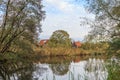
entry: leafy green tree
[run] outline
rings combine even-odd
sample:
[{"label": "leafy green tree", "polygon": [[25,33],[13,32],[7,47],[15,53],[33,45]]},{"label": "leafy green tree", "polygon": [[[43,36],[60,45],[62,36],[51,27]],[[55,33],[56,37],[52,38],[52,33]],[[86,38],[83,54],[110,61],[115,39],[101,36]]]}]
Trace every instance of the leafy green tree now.
[{"label": "leafy green tree", "polygon": [[41,32],[41,26],[40,22],[44,17],[44,11],[42,11],[42,7],[43,7],[41,4],[41,0],[0,0],[0,13],[2,17],[1,19],[0,30],[0,53],[4,54],[7,50],[8,51],[13,44],[13,41],[14,43],[16,39],[21,39],[21,37],[25,39],[23,40],[27,40],[33,43],[37,37],[37,31]]},{"label": "leafy green tree", "polygon": [[71,47],[71,38],[70,40],[69,35],[66,31],[62,30],[55,30],[57,31],[53,32],[52,36],[51,36],[49,41],[48,44],[50,47]]},{"label": "leafy green tree", "polygon": [[95,14],[96,14],[96,18],[99,18],[99,21],[101,19],[102,20],[106,18],[112,19],[116,21],[120,21],[119,17],[120,19],[120,1],[118,0],[86,0],[88,4],[86,6],[89,11]]},{"label": "leafy green tree", "polygon": [[95,34],[99,35],[101,34],[105,35],[105,37],[110,35],[110,36],[112,39],[115,35],[116,37],[116,32],[117,34],[117,36],[120,37],[120,30],[119,32],[120,28],[119,26],[120,24],[120,1],[118,0],[86,0],[88,3],[88,5],[86,6],[90,12],[94,13],[96,15],[96,19],[94,20],[96,20],[96,24],[92,24],[91,26],[93,27],[93,31],[92,29],[91,34]]},{"label": "leafy green tree", "polygon": [[96,15],[95,20],[95,21],[88,20],[85,18],[84,20],[91,25],[92,29],[93,30],[91,30],[89,35],[91,35],[93,40],[97,40],[96,39],[100,41],[107,41],[111,42],[111,46],[113,49],[113,46],[116,51],[119,50],[120,50],[120,48],[117,46],[119,46],[120,32],[120,25],[119,27],[120,23],[120,1],[118,0],[85,0],[87,1],[87,5],[85,6],[89,12],[90,12]]}]

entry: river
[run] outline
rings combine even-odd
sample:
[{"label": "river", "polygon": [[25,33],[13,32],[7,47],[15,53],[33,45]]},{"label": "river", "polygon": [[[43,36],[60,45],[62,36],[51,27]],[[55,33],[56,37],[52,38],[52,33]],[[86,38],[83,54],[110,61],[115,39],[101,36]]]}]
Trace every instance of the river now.
[{"label": "river", "polygon": [[[30,66],[33,68],[24,69],[18,72],[14,73],[11,76],[10,74],[10,79],[13,80],[120,80],[118,73],[120,73],[119,70],[119,59],[114,58],[106,59],[107,58],[102,56],[96,57],[82,56],[67,57],[63,56],[60,56],[56,57],[46,57],[40,58],[40,60],[36,62],[35,61],[33,66]],[[114,77],[112,76],[113,74],[114,76]],[[1,78],[0,80],[2,80]]]}]

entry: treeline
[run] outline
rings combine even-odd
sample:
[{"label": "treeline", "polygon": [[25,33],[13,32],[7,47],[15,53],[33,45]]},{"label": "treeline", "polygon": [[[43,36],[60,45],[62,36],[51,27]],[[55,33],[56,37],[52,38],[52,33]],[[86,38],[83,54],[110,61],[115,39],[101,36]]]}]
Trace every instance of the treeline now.
[{"label": "treeline", "polygon": [[[107,42],[89,42],[91,41],[80,42],[75,44],[75,41],[74,41],[70,38],[68,33],[66,31],[62,30],[57,30],[54,32],[53,33],[49,40],[42,41],[41,39],[41,41],[38,48],[35,50],[37,55],[39,55],[39,57],[42,56],[73,56],[88,55],[99,55],[103,54],[105,55],[107,54],[107,50],[109,47],[109,43]],[[80,46],[77,46],[78,45]]]}]

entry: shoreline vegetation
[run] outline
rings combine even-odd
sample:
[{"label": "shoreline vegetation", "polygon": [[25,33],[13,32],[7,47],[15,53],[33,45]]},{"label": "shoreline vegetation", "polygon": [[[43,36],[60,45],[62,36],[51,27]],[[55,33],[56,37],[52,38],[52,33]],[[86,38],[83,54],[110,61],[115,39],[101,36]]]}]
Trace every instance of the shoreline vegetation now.
[{"label": "shoreline vegetation", "polygon": [[60,47],[58,48],[39,48],[35,49],[35,55],[37,56],[38,55],[42,57],[43,56],[77,56],[90,55],[96,55],[94,56],[101,55],[106,55],[106,51],[100,50],[86,50],[79,48],[66,48]]}]

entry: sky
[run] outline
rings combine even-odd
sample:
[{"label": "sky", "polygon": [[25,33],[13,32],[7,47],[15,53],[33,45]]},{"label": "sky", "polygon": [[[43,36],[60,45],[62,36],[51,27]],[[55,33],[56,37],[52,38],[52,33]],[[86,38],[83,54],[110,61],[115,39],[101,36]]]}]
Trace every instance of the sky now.
[{"label": "sky", "polygon": [[43,10],[46,11],[46,16],[45,20],[42,21],[42,32],[39,37],[41,38],[39,39],[49,39],[53,32],[57,30],[63,30],[67,31],[67,32],[73,40],[78,41],[78,40],[80,41],[84,40],[84,38],[88,33],[90,31],[90,27],[88,25],[84,26],[79,24],[81,24],[81,20],[80,17],[85,17],[93,20],[95,16],[96,15],[91,14],[86,10],[85,9],[83,5],[85,5],[85,2],[82,0],[78,2],[79,1],[73,0],[43,0],[43,2],[42,2],[44,6]]}]

